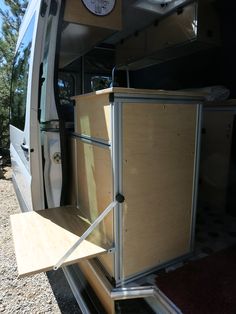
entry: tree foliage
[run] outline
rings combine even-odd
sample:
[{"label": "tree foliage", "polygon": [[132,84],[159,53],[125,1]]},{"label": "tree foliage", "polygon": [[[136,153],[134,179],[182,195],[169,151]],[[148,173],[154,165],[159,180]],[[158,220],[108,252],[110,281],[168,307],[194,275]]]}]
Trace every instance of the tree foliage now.
[{"label": "tree foliage", "polygon": [[12,70],[12,66],[14,58],[16,44],[20,25],[27,6],[27,1],[23,0],[3,0],[6,6],[6,10],[0,9],[0,17],[2,21],[2,27],[0,37],[0,155],[4,154],[8,150],[9,142],[9,121],[10,99],[11,76]]}]

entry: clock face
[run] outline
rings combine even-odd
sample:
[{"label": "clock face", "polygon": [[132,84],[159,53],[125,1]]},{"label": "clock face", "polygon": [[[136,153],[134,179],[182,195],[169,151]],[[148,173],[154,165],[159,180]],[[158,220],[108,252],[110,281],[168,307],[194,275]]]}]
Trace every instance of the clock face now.
[{"label": "clock face", "polygon": [[103,16],[108,15],[113,9],[115,5],[116,0],[82,0],[83,3],[89,11],[96,15]]}]

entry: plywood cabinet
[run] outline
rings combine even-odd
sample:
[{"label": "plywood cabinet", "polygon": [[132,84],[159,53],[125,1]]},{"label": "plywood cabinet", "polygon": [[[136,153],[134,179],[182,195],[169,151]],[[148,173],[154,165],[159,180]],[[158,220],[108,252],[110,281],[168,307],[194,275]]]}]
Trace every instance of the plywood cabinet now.
[{"label": "plywood cabinet", "polygon": [[[113,215],[104,220],[103,231],[102,235],[109,238],[115,249],[108,260],[104,261],[105,256],[100,260],[104,267],[115,280],[117,285],[127,280],[135,277],[191,252],[191,247],[194,224],[197,171],[199,132],[200,128],[201,96],[188,93],[114,88],[75,97],[76,103],[75,109],[78,163],[78,206],[84,208],[88,218],[91,210],[103,210],[120,192],[126,200],[114,209]],[[90,128],[82,129],[81,120],[86,120]],[[84,173],[89,173],[90,180]],[[88,193],[91,200],[88,203]]]},{"label": "plywood cabinet", "polygon": [[142,68],[149,64],[156,64],[175,59],[175,58],[191,54],[194,52],[213,47],[220,44],[220,25],[217,11],[212,5],[211,1],[199,0],[197,1],[191,1],[181,9],[174,11],[164,18],[160,19],[156,22],[126,38],[117,44],[116,49],[116,64],[125,69],[129,68],[134,70]]},{"label": "plywood cabinet", "polygon": [[110,14],[103,16],[96,15],[90,12],[81,1],[75,0],[67,0],[66,3],[65,8],[64,19],[66,22],[73,23],[81,24],[103,28],[106,28],[114,30],[120,30],[122,25],[121,6],[122,8],[121,0],[117,0],[114,8]]},{"label": "plywood cabinet", "polygon": [[83,96],[80,97],[80,101],[77,103],[75,115],[75,132],[80,135],[101,141],[111,142],[111,107],[109,99],[109,94],[104,94],[99,97],[95,95],[90,95],[89,97]]}]

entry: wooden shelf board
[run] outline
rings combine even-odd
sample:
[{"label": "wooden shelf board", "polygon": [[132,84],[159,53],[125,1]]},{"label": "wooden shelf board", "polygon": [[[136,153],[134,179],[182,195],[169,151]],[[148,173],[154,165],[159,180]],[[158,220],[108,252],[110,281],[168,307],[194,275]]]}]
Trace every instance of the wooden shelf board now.
[{"label": "wooden shelf board", "polygon": [[176,90],[178,91],[165,90],[157,89],[159,90],[151,89],[141,89],[131,88],[115,87],[112,87],[108,88],[85,94],[78,95],[71,97],[71,99],[78,100],[79,100],[85,97],[88,97],[100,95],[113,93],[117,94],[138,95],[151,95],[157,97],[161,97],[166,96],[180,98],[180,99],[184,97],[192,98],[192,100],[199,100],[203,101],[207,95],[203,93],[191,91],[186,91]]},{"label": "wooden shelf board", "polygon": [[[78,209],[74,207],[58,207],[60,208],[55,208],[12,215],[10,217],[16,257],[19,277],[21,277],[54,269],[52,268],[71,246],[77,241],[84,231],[84,225],[82,219],[80,218]],[[81,244],[67,259],[62,266],[72,264],[84,259],[87,259],[107,252],[105,249],[88,241],[84,240]]]}]

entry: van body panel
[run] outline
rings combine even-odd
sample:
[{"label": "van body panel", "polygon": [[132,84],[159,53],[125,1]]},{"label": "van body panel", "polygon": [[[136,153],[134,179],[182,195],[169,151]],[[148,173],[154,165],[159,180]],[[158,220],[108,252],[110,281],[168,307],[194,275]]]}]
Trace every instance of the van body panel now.
[{"label": "van body panel", "polygon": [[46,190],[45,192],[46,194],[48,207],[59,206],[60,202],[61,189],[62,181],[61,167],[60,146],[60,142],[59,133],[53,132],[43,132],[42,135],[44,142],[44,157],[45,161],[44,170],[44,177]]},{"label": "van body panel", "polygon": [[[53,163],[53,155],[46,155],[47,164],[45,176],[45,181],[48,186],[44,187],[43,161],[42,150],[43,143],[45,140],[41,128],[40,122],[57,121],[58,119],[54,96],[51,92],[54,88],[54,64],[56,44],[56,32],[58,20],[58,15],[54,21],[52,16],[49,17],[50,1],[47,1],[47,10],[44,16],[40,15],[41,6],[41,2],[35,1],[31,1],[21,27],[16,50],[20,49],[24,36],[28,36],[27,31],[32,20],[34,20],[29,66],[27,90],[27,97],[25,107],[25,114],[24,129],[21,130],[15,126],[11,126],[11,144],[12,142],[11,154],[13,162],[13,173],[17,185],[19,185],[18,189],[26,203],[28,210],[39,210],[45,208],[44,189],[46,190],[48,199],[51,206],[60,206],[61,170],[60,163],[56,163],[58,175],[55,178],[51,160]],[[47,43],[45,38],[48,36],[48,26],[49,22],[51,26],[50,31],[53,35],[48,40],[52,38],[53,42],[52,48],[43,68],[43,73],[41,73],[41,65],[44,61],[46,46]],[[58,129],[54,135],[53,143],[57,142],[57,152],[60,156],[60,143]],[[47,77],[41,90],[39,80],[41,75]],[[54,177],[53,181],[56,185],[56,189],[52,192],[50,178]],[[43,153],[47,153],[51,150],[45,149]],[[18,147],[14,151],[13,147]],[[38,103],[41,98],[41,104]],[[38,96],[41,92],[41,97]]]},{"label": "van body panel", "polygon": [[24,132],[19,130],[11,125],[10,131],[11,135],[10,139],[11,141],[10,149],[11,155],[11,160],[13,172],[13,177],[16,184],[18,188],[19,193],[23,196],[25,204],[28,209],[33,207],[32,206],[31,189],[30,190],[31,182],[31,177],[30,173],[29,164],[26,159],[25,153],[20,146],[20,143],[23,143],[23,140]]},{"label": "van body panel", "polygon": [[[39,43],[38,38],[39,34],[37,26],[37,21],[39,17],[40,3],[33,3],[28,8],[29,16],[22,25],[20,34],[18,41],[16,51],[16,57],[13,69],[13,78],[15,78],[15,88],[12,89],[12,111],[11,117],[14,124],[10,126],[11,149],[10,149],[13,166],[13,175],[27,207],[27,210],[40,209],[44,208],[44,197],[42,181],[41,151],[39,132],[39,126],[37,122],[37,114],[38,84],[38,77],[37,64]],[[19,89],[21,78],[17,72],[17,62],[23,62],[24,66],[23,70],[25,71],[23,80],[26,80],[27,96],[22,93],[17,94]],[[21,125],[14,121],[14,111],[15,109],[22,110]],[[25,50],[27,49],[28,59],[26,59]],[[18,108],[13,108],[15,105]]]}]

